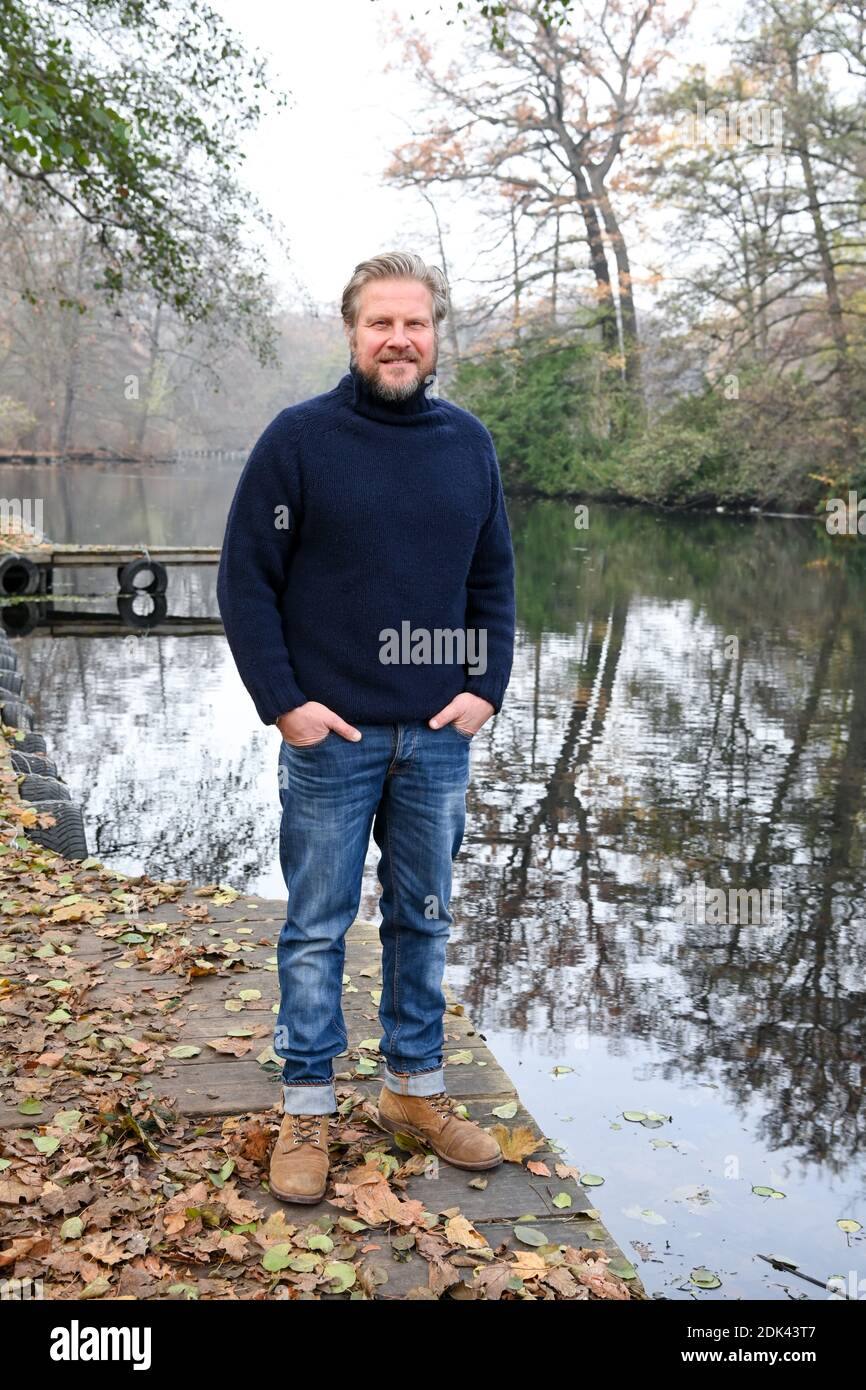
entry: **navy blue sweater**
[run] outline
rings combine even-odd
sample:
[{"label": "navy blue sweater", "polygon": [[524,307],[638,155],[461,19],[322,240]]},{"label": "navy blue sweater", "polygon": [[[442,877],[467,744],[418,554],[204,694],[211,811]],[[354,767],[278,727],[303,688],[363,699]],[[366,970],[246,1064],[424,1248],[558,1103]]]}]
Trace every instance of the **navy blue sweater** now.
[{"label": "navy blue sweater", "polygon": [[[459,693],[468,689],[500,709],[512,666],[515,619],[514,558],[498,463],[490,433],[474,415],[443,399],[429,396],[423,382],[408,400],[387,403],[374,395],[352,365],[332,390],[280,411],[257,440],[241,475],[229,513],[218,573],[217,599],[230,649],[261,720],[266,724],[309,699],[322,702],[350,723],[427,720]],[[404,657],[421,629],[473,630],[461,665],[447,636],[416,664]],[[400,633],[400,660],[382,660],[384,631]]]}]

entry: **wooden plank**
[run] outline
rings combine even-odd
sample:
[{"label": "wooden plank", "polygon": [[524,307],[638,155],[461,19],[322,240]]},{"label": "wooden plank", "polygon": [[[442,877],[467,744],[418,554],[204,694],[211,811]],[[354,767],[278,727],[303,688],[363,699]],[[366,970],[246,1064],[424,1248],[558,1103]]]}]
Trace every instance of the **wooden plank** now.
[{"label": "wooden plank", "polygon": [[221,551],[220,547],[175,547],[159,545],[55,545],[49,551],[25,550],[16,553],[38,565],[73,566],[116,565],[143,558],[157,560],[163,563],[196,565],[218,563]]},{"label": "wooden plank", "polygon": [[38,635],[48,634],[56,638],[72,637],[107,638],[134,631],[146,631],[149,637],[221,635],[225,632],[222,622],[216,619],[210,620],[187,618],[180,615],[168,617],[158,624],[140,629],[125,622],[118,613],[94,614],[85,620],[74,613],[67,614],[54,611],[38,622]]}]

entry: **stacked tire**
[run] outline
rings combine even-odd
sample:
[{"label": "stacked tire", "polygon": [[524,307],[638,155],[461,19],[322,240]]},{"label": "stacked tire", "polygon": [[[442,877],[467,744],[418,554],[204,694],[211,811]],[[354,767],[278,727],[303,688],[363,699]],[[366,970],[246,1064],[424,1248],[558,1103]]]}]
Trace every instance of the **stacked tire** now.
[{"label": "stacked tire", "polygon": [[49,813],[54,819],[54,825],[44,828],[37,825],[27,828],[26,834],[31,840],[72,860],[84,860],[88,852],[81,808],[72,801],[68,787],[58,775],[56,764],[48,757],[44,736],[33,731],[34,711],[22,698],[22,678],[17,669],[17,656],[9,639],[0,634],[0,716],[5,725],[24,732],[23,738],[9,739],[12,766],[20,778],[19,791],[22,800],[41,813]]}]

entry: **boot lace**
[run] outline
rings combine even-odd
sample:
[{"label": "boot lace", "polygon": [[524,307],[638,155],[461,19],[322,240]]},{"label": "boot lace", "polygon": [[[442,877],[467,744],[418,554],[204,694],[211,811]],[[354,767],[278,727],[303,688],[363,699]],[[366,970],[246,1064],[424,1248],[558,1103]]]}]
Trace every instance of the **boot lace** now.
[{"label": "boot lace", "polygon": [[309,1115],[300,1114],[292,1116],[292,1134],[294,1142],[300,1143],[307,1142],[317,1143],[319,1139],[319,1126],[324,1116],[313,1114]]},{"label": "boot lace", "polygon": [[453,1117],[459,1119],[465,1118],[457,1112],[457,1102],[450,1095],[445,1092],[441,1092],[430,1096],[426,1098],[429,1104],[441,1115],[445,1118]]}]

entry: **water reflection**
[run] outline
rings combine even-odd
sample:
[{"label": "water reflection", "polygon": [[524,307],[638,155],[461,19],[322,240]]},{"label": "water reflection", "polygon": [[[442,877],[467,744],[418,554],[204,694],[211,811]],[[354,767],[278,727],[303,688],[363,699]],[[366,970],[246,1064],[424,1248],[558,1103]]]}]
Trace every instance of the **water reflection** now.
[{"label": "water reflection", "polygon": [[[502,714],[473,743],[467,834],[456,870],[448,976],[542,1123],[580,1166],[606,1176],[598,1204],[624,1248],[642,1256],[644,1282],[672,1297],[689,1297],[688,1270],[706,1263],[724,1280],[715,1297],[821,1297],[819,1289],[773,1273],[756,1252],[784,1254],[821,1279],[862,1266],[863,1244],[839,1234],[838,1217],[866,1218],[858,1158],[862,1134],[864,941],[864,769],[866,765],[866,646],[862,549],[804,522],[671,517],[592,506],[589,530],[576,532],[569,504],[509,503],[517,559],[519,628],[514,673]],[[21,642],[26,691],[85,815],[93,851],[126,869],[230,882],[277,898],[284,892],[276,862],[276,731],[260,726],[219,635],[44,636],[37,633]],[[45,487],[45,529],[58,540],[142,540],[172,544],[219,544],[236,465],[201,474],[52,475]],[[684,925],[676,911],[681,889],[698,880],[708,885],[775,890],[785,907],[774,925]],[[213,569],[172,571],[168,613],[197,621],[216,614]],[[630,1107],[672,1114],[672,1123],[652,1132],[621,1120]],[[32,471],[2,469],[6,495],[30,495]],[[376,918],[375,848],[371,846],[361,911]],[[97,605],[111,612],[113,575],[90,575]],[[768,1202],[750,1191],[761,1182],[784,1190],[785,1200]]]}]

